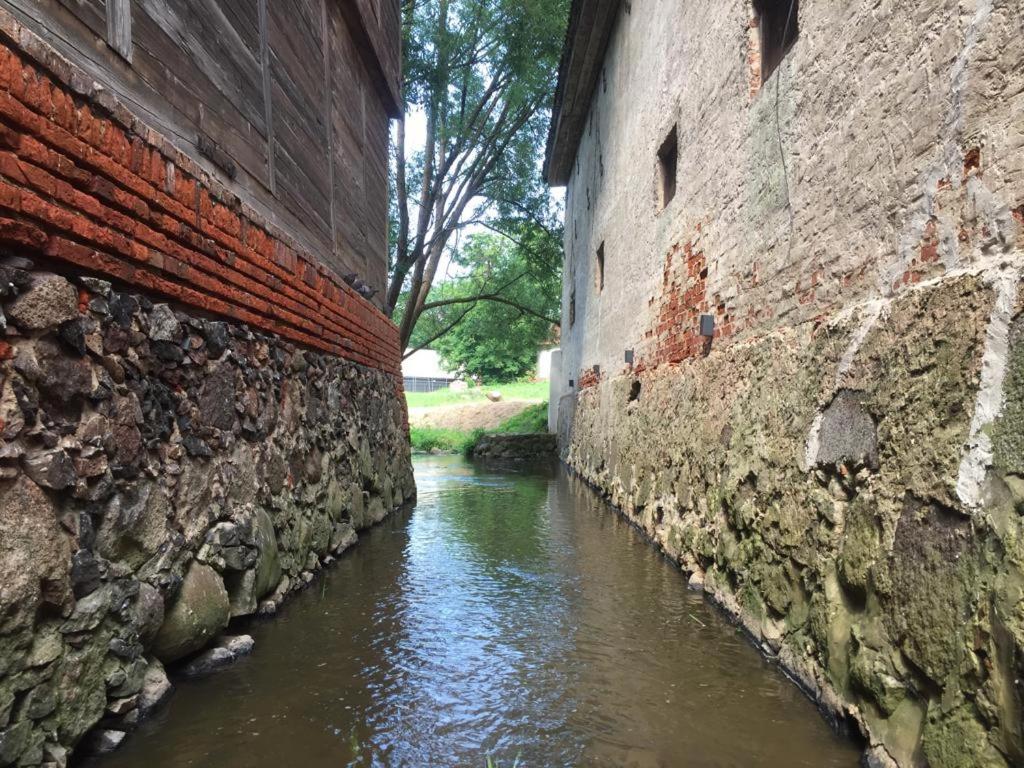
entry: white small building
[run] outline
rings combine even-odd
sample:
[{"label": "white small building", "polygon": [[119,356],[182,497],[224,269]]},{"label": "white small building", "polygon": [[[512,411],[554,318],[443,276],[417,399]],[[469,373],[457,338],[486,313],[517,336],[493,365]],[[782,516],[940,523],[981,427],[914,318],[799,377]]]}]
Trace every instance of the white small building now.
[{"label": "white small building", "polygon": [[430,392],[447,388],[458,378],[457,374],[447,369],[444,365],[437,351],[425,349],[415,352],[403,360],[402,367],[405,392]]},{"label": "white small building", "polygon": [[535,378],[539,381],[545,381],[551,379],[552,363],[552,353],[557,350],[547,349],[539,350],[537,362]]}]

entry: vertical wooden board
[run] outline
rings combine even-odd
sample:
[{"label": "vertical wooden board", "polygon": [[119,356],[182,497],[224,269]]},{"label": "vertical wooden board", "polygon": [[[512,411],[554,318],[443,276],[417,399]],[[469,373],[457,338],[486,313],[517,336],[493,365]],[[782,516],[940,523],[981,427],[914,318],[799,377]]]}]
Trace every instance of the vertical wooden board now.
[{"label": "vertical wooden board", "polygon": [[387,222],[387,181],[388,171],[389,119],[378,99],[370,98],[366,100],[366,128],[365,159],[364,164],[367,212],[367,230],[386,228]]},{"label": "vertical wooden board", "polygon": [[214,0],[134,0],[133,35],[135,46],[133,70],[176,111],[185,139],[194,143],[201,133],[219,144],[236,163],[262,185],[268,186],[265,111],[263,107],[261,71],[258,50],[252,51],[233,30],[226,18],[213,4]]},{"label": "vertical wooden board", "polygon": [[323,73],[321,99],[327,143],[325,160],[328,174],[329,196],[329,210],[331,237],[332,255],[338,258],[338,247],[337,230],[335,218],[335,171],[333,141],[333,132],[331,128],[331,123],[333,108],[333,91],[331,85],[331,71],[332,63],[327,0],[320,0]]},{"label": "vertical wooden board", "polygon": [[276,196],[276,175],[274,159],[276,150],[273,117],[272,80],[270,58],[268,24],[268,0],[257,0],[258,10],[259,40],[262,94],[264,104],[265,124],[265,134],[267,150],[267,169],[270,192]]},{"label": "vertical wooden board", "polygon": [[303,225],[315,232],[319,243],[329,249],[330,239],[329,189],[327,189],[326,156],[318,160],[316,152],[325,150],[326,142],[315,138],[309,132],[309,115],[297,114],[294,102],[275,79],[271,96],[274,104],[274,159],[277,197]]},{"label": "vertical wooden board", "polygon": [[130,0],[107,0],[106,14],[107,28],[106,43],[123,58],[130,63],[133,57],[133,48],[131,24],[132,18]]},{"label": "vertical wooden board", "polygon": [[363,95],[366,79],[364,66],[349,36],[347,27],[336,4],[332,4],[329,16],[329,41],[331,48],[330,86],[333,96],[331,123],[334,172],[334,212],[339,256],[348,266],[347,271],[355,271],[362,275],[366,274],[364,225],[365,219],[365,199],[362,163],[365,149]]},{"label": "vertical wooden board", "polygon": [[329,166],[329,145],[324,104],[324,66],[322,0],[274,0],[268,3],[267,28],[270,64],[275,176],[278,197],[301,220],[316,231],[318,238],[329,245],[331,241],[331,189]]},{"label": "vertical wooden board", "polygon": [[272,0],[268,4],[268,31],[274,74],[281,81],[289,84],[289,96],[295,104],[319,105],[322,86],[322,33],[319,0]]},{"label": "vertical wooden board", "polygon": [[[344,0],[339,4],[350,26],[350,33],[358,38],[361,55],[369,68],[375,73],[379,72],[383,79],[382,88],[390,94],[390,98],[397,99],[401,89],[401,42],[400,11],[397,0]],[[361,26],[362,32],[355,30]]]},{"label": "vertical wooden board", "polygon": [[382,282],[373,284],[379,285],[383,282],[386,269],[388,218],[388,171],[389,119],[380,101],[369,97],[366,101],[366,150],[364,154],[365,185],[365,237],[366,259],[371,270],[372,278]]},{"label": "vertical wooden board", "polygon": [[260,32],[258,4],[255,0],[212,0],[244,46],[255,56],[259,56],[260,44]]}]

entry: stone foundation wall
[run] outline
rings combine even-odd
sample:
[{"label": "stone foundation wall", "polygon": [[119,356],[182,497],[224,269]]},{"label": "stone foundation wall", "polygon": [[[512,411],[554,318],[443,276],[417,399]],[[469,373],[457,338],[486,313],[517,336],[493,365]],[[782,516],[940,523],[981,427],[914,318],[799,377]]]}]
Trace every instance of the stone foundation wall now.
[{"label": "stone foundation wall", "polygon": [[827,321],[781,329],[676,365],[605,377],[562,406],[561,434],[569,465],[598,487],[729,611],[840,720],[855,724],[868,736],[870,765],[1004,768],[1024,764],[1024,306],[1016,272],[1003,264],[988,269],[958,271],[890,298],[857,305]]},{"label": "stone foundation wall", "polygon": [[90,277],[66,278],[9,250],[0,260],[0,298],[7,327],[0,351],[0,765],[64,765],[68,754],[97,724],[125,730],[146,713],[167,687],[162,667],[203,648],[234,618],[269,610],[357,539],[357,533],[414,496],[404,404],[392,373],[300,348],[290,341],[169,305]]},{"label": "stone foundation wall", "polygon": [[555,435],[551,434],[493,434],[482,436],[473,448],[471,455],[475,458],[521,461],[550,459],[556,455],[557,447]]}]

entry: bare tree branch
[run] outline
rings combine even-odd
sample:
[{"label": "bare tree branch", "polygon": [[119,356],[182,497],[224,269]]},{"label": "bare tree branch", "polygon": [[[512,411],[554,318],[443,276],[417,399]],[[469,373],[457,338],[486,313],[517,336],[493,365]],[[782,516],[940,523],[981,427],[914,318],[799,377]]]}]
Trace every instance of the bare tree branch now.
[{"label": "bare tree branch", "polygon": [[520,303],[497,294],[481,294],[473,296],[438,300],[423,304],[423,312],[446,306],[489,301],[509,306],[516,309],[522,313],[539,319],[556,326],[560,326],[560,319],[552,318],[536,311]]},{"label": "bare tree branch", "polygon": [[416,352],[420,351],[429,347],[432,343],[448,333],[464,320],[467,315],[476,307],[475,303],[463,312],[452,322],[444,328],[432,335],[418,346],[405,352],[402,359],[406,359]]}]

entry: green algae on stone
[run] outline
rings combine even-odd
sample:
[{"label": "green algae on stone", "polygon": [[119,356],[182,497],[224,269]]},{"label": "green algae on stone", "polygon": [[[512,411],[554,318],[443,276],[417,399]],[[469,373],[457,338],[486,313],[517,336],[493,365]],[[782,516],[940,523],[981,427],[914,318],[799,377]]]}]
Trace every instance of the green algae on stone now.
[{"label": "green algae on stone", "polygon": [[930,710],[923,734],[922,749],[930,768],[1008,768],[1008,764],[987,738],[986,730],[979,721],[977,714],[969,704],[964,704],[947,714]]},{"label": "green algae on stone", "polygon": [[893,581],[893,596],[888,602],[888,621],[891,632],[908,658],[934,682],[940,684],[959,673],[971,632],[970,616],[974,604],[977,585],[977,568],[970,525],[967,520],[940,508],[931,508],[910,501],[901,517],[888,569]]},{"label": "green algae on stone", "polygon": [[868,491],[857,496],[850,504],[846,513],[839,563],[839,577],[843,586],[863,600],[866,596],[869,584],[870,571],[882,552],[880,524],[876,515],[873,497]]},{"label": "green algae on stone", "polygon": [[[993,458],[995,467],[1003,473],[1024,481],[1024,318],[1018,318],[1011,325],[1009,339],[1009,351],[1003,389],[1003,407],[992,429]],[[1018,503],[1024,503],[1024,496],[1017,493]],[[1019,487],[1015,482],[1010,488]]]},{"label": "green algae on stone", "polygon": [[152,651],[157,658],[166,663],[177,660],[204,647],[208,642],[227,626],[230,615],[230,601],[222,578],[212,567],[193,561],[186,575],[176,599],[167,611],[164,621],[155,639]]}]

